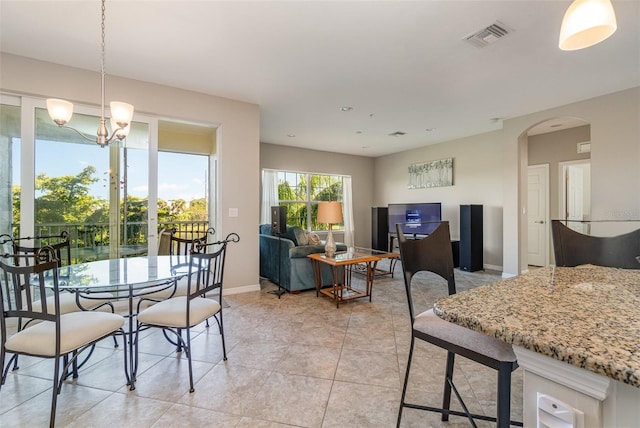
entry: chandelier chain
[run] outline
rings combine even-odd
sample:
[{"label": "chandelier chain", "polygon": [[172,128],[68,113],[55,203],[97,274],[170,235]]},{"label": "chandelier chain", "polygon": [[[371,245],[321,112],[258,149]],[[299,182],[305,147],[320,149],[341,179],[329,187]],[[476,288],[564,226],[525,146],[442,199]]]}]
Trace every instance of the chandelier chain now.
[{"label": "chandelier chain", "polygon": [[101,113],[100,124],[98,129],[96,142],[103,148],[110,140],[107,128],[106,129],[105,108],[105,36],[105,22],[106,18],[105,9],[106,11],[105,0],[101,0],[101,5]]},{"label": "chandelier chain", "polygon": [[101,66],[100,70],[101,84],[101,90],[100,121],[95,138],[67,125],[73,114],[73,104],[67,101],[60,99],[47,99],[47,109],[51,118],[58,126],[73,130],[83,138],[89,141],[95,141],[99,146],[103,147],[107,146],[114,137],[121,141],[126,137],[129,131],[129,126],[133,117],[134,109],[132,105],[126,103],[113,101],[111,103],[111,111],[112,131],[110,135],[106,125],[105,108],[105,80],[106,46],[106,0],[101,0]]}]

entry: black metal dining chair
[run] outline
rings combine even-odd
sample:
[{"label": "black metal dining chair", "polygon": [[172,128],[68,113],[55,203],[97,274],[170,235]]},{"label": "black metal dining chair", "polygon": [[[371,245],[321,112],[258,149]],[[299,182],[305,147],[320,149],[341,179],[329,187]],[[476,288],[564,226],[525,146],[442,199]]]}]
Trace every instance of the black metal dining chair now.
[{"label": "black metal dining chair", "polygon": [[[396,224],[410,318],[412,323],[411,341],[397,421],[397,427],[401,424],[403,408],[409,408],[441,413],[441,421],[448,421],[450,415],[467,417],[472,426],[476,426],[475,419],[496,422],[498,427],[503,428],[511,425],[522,426],[521,422],[510,421],[511,373],[519,366],[511,345],[483,334],[449,322],[438,317],[431,309],[416,315],[412,295],[412,281],[417,273],[422,271],[431,272],[446,280],[449,295],[456,293],[452,250],[448,222],[443,220],[431,234],[421,239],[406,239],[400,224]],[[436,407],[405,402],[416,338],[447,350],[447,355],[442,406]],[[497,371],[497,413],[495,417],[470,413],[453,381],[454,363],[457,354]],[[451,410],[451,392],[455,393],[463,411]]]},{"label": "black metal dining chair", "polygon": [[[71,246],[68,232],[63,231],[58,235],[43,235],[11,238],[12,253],[16,264],[37,264],[49,261],[49,257],[55,258],[58,262],[58,266],[69,266],[72,260],[71,253]],[[105,292],[91,293],[71,292],[63,291],[58,294],[59,304],[57,308],[64,314],[74,312],[90,310],[98,310],[106,306],[110,312],[115,313],[115,309],[112,303],[114,298],[113,294]],[[86,363],[93,352],[93,347],[83,361],[73,365],[73,378],[78,376],[78,370]],[[18,319],[18,329],[22,330],[36,319]],[[50,292],[45,301],[49,306],[53,306],[54,294]],[[34,310],[40,310],[41,301],[33,301]],[[14,358],[14,370],[18,369],[18,358]],[[118,348],[118,342],[114,335],[114,346]],[[30,245],[25,244],[26,241],[35,243]],[[47,247],[47,251],[40,250]]]},{"label": "black metal dining chair", "polygon": [[[5,384],[8,372],[13,362],[21,355],[54,359],[54,366],[52,395],[49,426],[54,428],[56,412],[57,397],[61,390],[63,380],[68,376],[70,367],[74,365],[82,352],[93,347],[95,343],[117,332],[123,333],[122,327],[125,320],[121,315],[98,311],[79,311],[63,314],[60,307],[58,271],[58,261],[55,257],[55,250],[50,247],[43,247],[32,254],[25,255],[3,254],[0,258],[0,300],[3,306],[0,320],[1,340],[0,349],[1,387]],[[13,318],[34,320],[27,328],[18,329],[13,335],[6,326],[8,318]],[[48,291],[53,291],[53,299],[47,298]],[[7,361],[7,354],[12,355]],[[124,353],[126,362],[126,348]]]},{"label": "black metal dining chair", "polygon": [[[158,255],[182,256],[186,257],[194,253],[201,253],[206,246],[212,239],[215,234],[214,228],[209,228],[204,232],[190,232],[187,234],[178,232],[175,228],[161,231],[158,251]],[[156,287],[152,287],[141,293],[137,311],[138,313],[143,304],[153,304],[172,297],[183,296],[187,295],[188,278],[184,277],[174,282],[167,286],[167,284],[161,284]]]},{"label": "black metal dining chair", "polygon": [[640,269],[640,229],[624,234],[613,236],[594,236],[583,234],[573,230],[559,220],[552,220],[551,225],[556,266],[565,267],[571,267],[588,264],[626,269]]},{"label": "black metal dining chair", "polygon": [[191,355],[191,328],[212,317],[216,319],[221,337],[223,350],[223,359],[227,360],[222,311],[223,305],[222,298],[224,270],[227,246],[231,243],[237,243],[240,239],[236,233],[231,233],[223,241],[207,244],[201,249],[201,253],[191,253],[187,279],[188,283],[188,295],[173,297],[162,301],[140,312],[137,317],[137,330],[135,340],[136,353],[135,358],[137,367],[138,347],[138,333],[142,328],[153,327],[161,328],[165,334],[171,334],[179,344],[179,349],[185,352],[188,359],[190,386],[190,392],[194,392]]},{"label": "black metal dining chair", "polygon": [[[162,230],[160,234],[160,239],[158,255],[181,255],[185,256],[195,252],[202,252],[196,247],[199,245],[204,245],[212,239],[215,234],[215,228],[209,227],[205,232],[195,231],[180,231],[175,228]],[[166,240],[162,240],[168,236],[168,244],[164,244]]]},{"label": "black metal dining chair", "polygon": [[[13,239],[13,255],[34,255],[39,252],[41,248],[47,247],[53,250],[55,258],[59,261],[59,266],[67,266],[72,263],[71,248],[68,232],[63,231],[58,235],[43,235],[32,237],[22,237]],[[60,309],[63,314],[76,311],[85,310],[94,310],[99,309],[104,306],[108,306],[111,312],[115,312],[112,302],[114,298],[113,294],[103,292],[87,294],[88,293],[78,293],[62,292],[60,298]],[[42,254],[40,258],[33,258],[33,262],[38,263],[42,262],[41,258],[47,256]],[[22,242],[27,240],[31,241],[39,245],[27,245]],[[29,257],[23,263],[29,263]]]}]

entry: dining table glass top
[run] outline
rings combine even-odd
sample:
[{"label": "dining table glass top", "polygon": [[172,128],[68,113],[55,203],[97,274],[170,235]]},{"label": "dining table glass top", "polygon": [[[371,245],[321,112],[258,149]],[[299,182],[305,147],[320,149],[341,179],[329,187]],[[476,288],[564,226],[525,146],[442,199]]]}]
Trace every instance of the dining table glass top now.
[{"label": "dining table glass top", "polygon": [[189,256],[148,256],[102,260],[59,267],[59,289],[77,289],[97,291],[110,290],[147,288],[149,284],[178,279],[188,274],[189,264]]}]

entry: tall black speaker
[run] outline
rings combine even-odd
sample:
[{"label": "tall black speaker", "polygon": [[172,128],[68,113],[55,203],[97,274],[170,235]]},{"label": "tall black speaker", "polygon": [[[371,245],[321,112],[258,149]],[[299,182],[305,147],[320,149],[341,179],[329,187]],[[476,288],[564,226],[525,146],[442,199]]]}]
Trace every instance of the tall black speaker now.
[{"label": "tall black speaker", "polygon": [[275,233],[281,234],[286,232],[287,211],[285,206],[271,206],[271,223],[274,234]]},{"label": "tall black speaker", "polygon": [[459,247],[460,269],[469,272],[483,270],[483,205],[460,205],[460,240]]},{"label": "tall black speaker", "polygon": [[371,248],[382,251],[388,251],[388,207],[372,207],[371,232]]}]

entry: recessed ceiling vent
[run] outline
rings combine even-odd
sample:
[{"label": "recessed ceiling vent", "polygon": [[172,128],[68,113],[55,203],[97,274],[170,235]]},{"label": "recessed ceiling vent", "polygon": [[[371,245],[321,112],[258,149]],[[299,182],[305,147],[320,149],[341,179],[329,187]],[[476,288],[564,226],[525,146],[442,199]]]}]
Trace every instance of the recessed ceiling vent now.
[{"label": "recessed ceiling vent", "polygon": [[497,20],[495,23],[481,30],[467,36],[463,39],[465,40],[474,46],[480,48],[484,47],[495,42],[499,39],[511,33],[513,30]]}]

